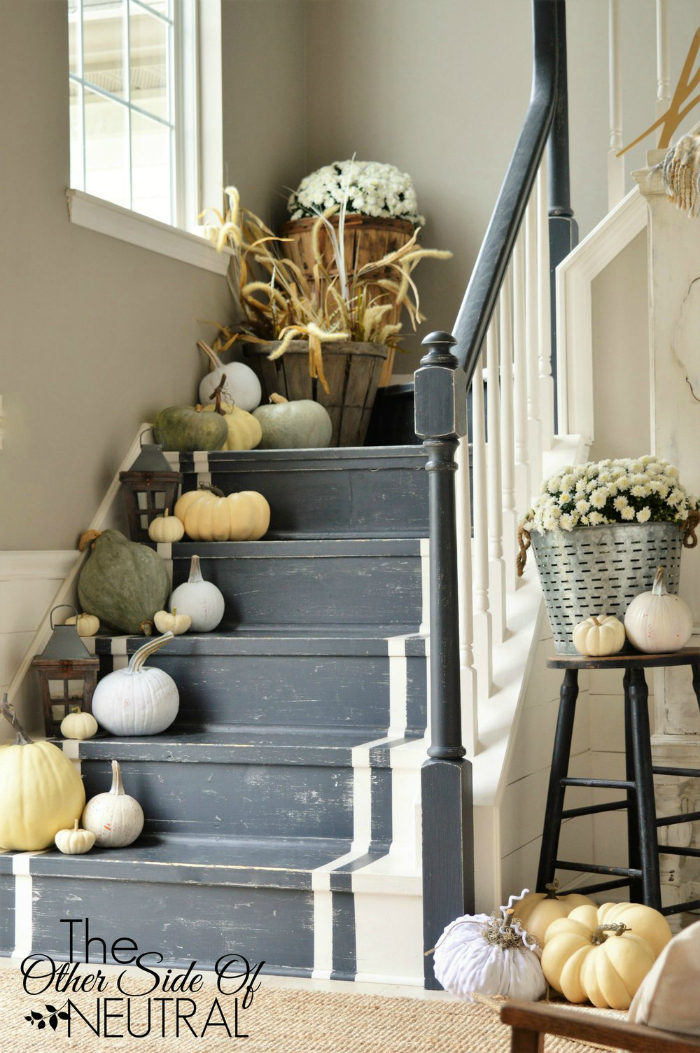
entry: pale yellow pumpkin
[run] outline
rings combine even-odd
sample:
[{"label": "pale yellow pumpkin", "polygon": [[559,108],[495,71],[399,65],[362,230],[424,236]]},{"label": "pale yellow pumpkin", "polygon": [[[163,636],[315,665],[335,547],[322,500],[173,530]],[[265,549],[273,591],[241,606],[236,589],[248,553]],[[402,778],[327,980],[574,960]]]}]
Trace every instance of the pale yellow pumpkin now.
[{"label": "pale yellow pumpkin", "polygon": [[192,620],[191,616],[183,614],[177,614],[177,608],[173,608],[172,613],[164,610],[157,612],[154,616],[154,624],[160,633],[170,632],[174,635],[179,635],[185,633],[190,629]]},{"label": "pale yellow pumpkin", "polygon": [[[575,908],[568,916],[567,920],[584,924],[593,930],[599,925],[623,922],[633,932],[647,941],[656,958],[673,936],[667,919],[658,911],[643,904],[624,902],[608,902],[598,906],[593,904]],[[545,945],[550,936],[563,929],[555,922],[545,933]]]},{"label": "pale yellow pumpkin", "polygon": [[78,820],[76,818],[72,829],[67,829],[58,831],[55,837],[55,843],[57,848],[64,854],[75,855],[88,853],[95,844],[95,836],[92,832],[79,828]]},{"label": "pale yellow pumpkin", "polygon": [[576,907],[588,905],[596,906],[591,899],[583,895],[574,893],[561,896],[557,895],[557,887],[556,882],[547,887],[547,893],[528,893],[519,901],[514,903],[514,918],[519,919],[523,928],[530,934],[536,937],[539,942],[543,945],[546,932],[551,923],[557,919],[565,917]]},{"label": "pale yellow pumpkin", "polygon": [[[221,412],[228,429],[228,437],[223,447],[224,450],[249,450],[258,446],[262,437],[262,425],[253,415],[233,405],[221,402]],[[203,412],[217,412],[217,407],[215,403],[203,407]]]},{"label": "pale yellow pumpkin", "polygon": [[171,516],[168,509],[165,509],[163,516],[155,517],[151,522],[148,529],[148,533],[151,540],[157,543],[176,543],[180,541],[184,535],[184,525],[176,515]]},{"label": "pale yellow pumpkin", "polygon": [[77,632],[80,637],[92,637],[100,630],[100,623],[99,618],[90,614],[82,613],[76,616],[72,616],[66,620],[66,624],[71,625],[77,623]]},{"label": "pale yellow pumpkin", "polygon": [[94,737],[98,730],[98,724],[95,718],[91,713],[79,711],[69,713],[65,716],[60,726],[61,733],[65,738],[82,741]]},{"label": "pale yellow pumpkin", "polygon": [[626,637],[624,625],[615,616],[592,616],[579,623],[573,631],[573,642],[576,649],[581,655],[597,657],[615,654],[621,651],[625,643]]},{"label": "pale yellow pumpkin", "polygon": [[270,508],[266,498],[254,491],[243,491],[225,496],[221,490],[201,483],[200,489],[182,494],[175,506],[175,514],[183,523],[188,537],[194,541],[233,541],[258,540],[267,532],[270,519]]},{"label": "pale yellow pumpkin", "polygon": [[63,751],[48,741],[33,742],[27,735],[9,705],[6,694],[0,704],[0,710],[16,731],[16,744],[0,747],[0,799],[3,803],[0,813],[0,848],[9,851],[38,851],[50,846],[59,830],[72,826],[76,818],[80,817],[85,801],[85,794],[81,778],[76,768]]}]

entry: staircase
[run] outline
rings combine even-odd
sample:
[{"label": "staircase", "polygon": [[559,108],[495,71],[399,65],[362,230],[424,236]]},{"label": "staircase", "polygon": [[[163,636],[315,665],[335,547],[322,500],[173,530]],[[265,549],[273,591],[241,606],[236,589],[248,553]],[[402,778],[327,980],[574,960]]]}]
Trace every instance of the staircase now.
[{"label": "staircase", "polygon": [[[416,446],[352,450],[287,451],[180,455],[187,490],[208,479],[226,492],[255,487],[267,496],[272,506],[271,540],[247,543],[185,543],[158,547],[172,566],[174,586],[187,577],[191,555],[199,554],[204,576],[218,585],[226,599],[226,617],[215,633],[180,635],[149,661],[171,673],[181,691],[178,721],[162,735],[122,739],[103,736],[62,745],[80,765],[88,797],[110,788],[110,759],[120,760],[126,789],[141,802],[147,819],[143,836],[132,847],[68,858],[57,852],[0,856],[0,890],[11,873],[26,875],[31,887],[25,919],[17,919],[14,944],[62,959],[67,958],[67,927],[60,919],[90,919],[92,932],[108,942],[129,934],[142,950],[159,950],[168,966],[192,960],[210,968],[222,954],[239,952],[271,973],[423,984],[420,842],[420,765],[424,759],[427,700],[424,622],[424,553],[428,510],[425,453]],[[143,638],[99,636],[94,641],[103,674],[124,665]],[[4,953],[13,953],[13,933],[4,933]]]}]

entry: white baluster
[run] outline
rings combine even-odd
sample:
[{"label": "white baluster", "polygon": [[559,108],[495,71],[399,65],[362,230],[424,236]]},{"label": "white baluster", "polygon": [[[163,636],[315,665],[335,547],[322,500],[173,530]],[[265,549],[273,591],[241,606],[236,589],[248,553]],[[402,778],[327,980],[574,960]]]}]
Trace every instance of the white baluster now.
[{"label": "white baluster", "polygon": [[608,0],[609,8],[609,123],[608,180],[608,209],[614,208],[625,196],[625,157],[617,157],[617,153],[623,148],[622,131],[622,99],[620,45],[620,7],[619,0]]},{"label": "white baluster", "polygon": [[525,212],[525,224],[526,354],[527,382],[528,442],[530,474],[530,483],[532,496],[538,493],[542,477],[542,459],[541,426],[539,411],[538,303],[537,286],[538,272],[537,249],[537,226],[536,203],[532,197]]},{"label": "white baluster", "polygon": [[554,421],[554,386],[551,361],[551,312],[549,231],[547,161],[541,164],[538,174],[536,188],[538,239],[538,337],[539,363],[539,405],[541,426],[542,450],[551,450],[553,441]]},{"label": "white baluster", "polygon": [[480,703],[488,700],[491,690],[493,676],[492,637],[492,623],[489,598],[486,449],[485,433],[483,378],[483,356],[480,356],[472,381],[472,451],[474,555],[473,567],[474,585],[473,624],[474,659],[477,672],[478,699]]},{"label": "white baluster", "polygon": [[512,267],[508,268],[504,279],[499,301],[500,361],[501,396],[501,460],[503,543],[506,589],[510,592],[515,590],[517,584],[516,567],[516,538],[518,521],[515,502],[514,400],[513,379],[513,322],[512,299]]},{"label": "white baluster", "polygon": [[456,477],[456,516],[458,571],[458,595],[460,622],[460,671],[462,726],[462,738],[469,757],[476,755],[478,739],[478,712],[477,671],[474,663],[473,642],[472,542],[472,523],[470,489],[469,449],[468,438],[462,438],[456,453],[457,470]]},{"label": "white baluster", "polygon": [[525,236],[522,227],[516,241],[513,256],[513,364],[514,399],[513,417],[514,423],[514,473],[516,509],[521,516],[526,512],[531,503],[530,471],[529,466],[527,396],[526,344]]},{"label": "white baluster", "polygon": [[[656,49],[657,71],[657,85],[656,118],[660,117],[668,110],[671,100],[668,19],[668,5],[667,0],[656,0]],[[662,126],[657,134],[657,140],[663,132]]]},{"label": "white baluster", "polygon": [[492,617],[493,638],[495,643],[503,643],[506,625],[505,570],[502,540],[503,522],[502,505],[499,368],[499,313],[495,310],[487,332],[486,346],[487,382],[487,486],[488,520],[489,582],[489,600]]}]

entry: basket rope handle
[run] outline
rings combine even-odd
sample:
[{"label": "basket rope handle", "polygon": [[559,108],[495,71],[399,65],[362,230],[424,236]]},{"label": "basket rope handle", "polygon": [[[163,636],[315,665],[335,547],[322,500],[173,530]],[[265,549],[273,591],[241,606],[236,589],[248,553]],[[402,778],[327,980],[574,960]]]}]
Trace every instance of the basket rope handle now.
[{"label": "basket rope handle", "polygon": [[518,528],[518,533],[517,535],[519,550],[516,560],[517,576],[522,577],[525,569],[527,558],[527,552],[531,545],[531,536],[529,531],[521,524]]},{"label": "basket rope handle", "polygon": [[684,547],[692,549],[698,546],[698,538],[695,531],[700,524],[700,511],[691,511],[688,515],[685,521],[681,523],[681,528],[683,536],[682,541]]}]

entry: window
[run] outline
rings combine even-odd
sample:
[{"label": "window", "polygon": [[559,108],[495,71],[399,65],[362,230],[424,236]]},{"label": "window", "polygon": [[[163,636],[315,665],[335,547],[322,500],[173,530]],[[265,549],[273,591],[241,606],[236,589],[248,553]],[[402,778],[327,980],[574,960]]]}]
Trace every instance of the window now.
[{"label": "window", "polygon": [[162,222],[195,230],[199,208],[197,195],[196,52],[195,0],[69,0],[71,186]]}]

